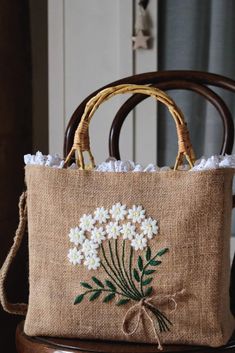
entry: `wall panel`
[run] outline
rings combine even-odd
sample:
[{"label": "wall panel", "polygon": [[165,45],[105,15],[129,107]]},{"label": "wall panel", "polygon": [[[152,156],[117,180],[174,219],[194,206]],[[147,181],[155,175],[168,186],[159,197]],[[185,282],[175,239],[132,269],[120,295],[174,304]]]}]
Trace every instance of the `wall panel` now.
[{"label": "wall panel", "polygon": [[[63,137],[66,126],[73,112],[81,101],[91,92],[104,85],[125,76],[158,69],[158,0],[150,1],[148,9],[150,16],[151,48],[147,50],[141,49],[132,51],[132,36],[134,32],[138,0],[117,0],[113,1],[107,0],[98,1],[92,0],[48,0],[49,64],[49,148],[51,153],[62,153],[63,147]],[[122,159],[133,159],[144,165],[157,161],[158,128],[157,113],[157,104],[150,99],[144,102],[127,118],[122,131],[120,145]],[[92,147],[97,164],[105,160],[108,156],[108,136],[111,122],[119,106],[128,97],[117,97],[101,107],[95,116],[91,124],[91,135]]]}]

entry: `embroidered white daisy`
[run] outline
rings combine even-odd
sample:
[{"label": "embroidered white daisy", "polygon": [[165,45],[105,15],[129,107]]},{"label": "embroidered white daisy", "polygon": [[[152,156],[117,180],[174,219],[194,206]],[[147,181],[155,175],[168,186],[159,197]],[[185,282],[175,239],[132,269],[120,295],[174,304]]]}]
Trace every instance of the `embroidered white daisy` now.
[{"label": "embroidered white daisy", "polygon": [[82,245],[82,247],[81,251],[84,253],[85,257],[92,257],[97,255],[97,252],[98,244],[93,242],[92,240],[86,239]]},{"label": "embroidered white daisy", "polygon": [[120,201],[119,203],[116,204],[112,206],[112,207],[109,212],[112,216],[112,217],[115,221],[124,220],[124,218],[127,213],[126,209],[126,205],[121,205]]},{"label": "embroidered white daisy", "polygon": [[110,217],[108,211],[109,210],[107,210],[103,207],[99,208],[96,208],[95,212],[94,213],[95,217],[93,218],[100,223],[106,223],[107,221]]},{"label": "embroidered white daisy", "polygon": [[87,266],[88,270],[92,270],[90,269],[96,270],[100,265],[100,258],[97,256],[91,256],[90,258],[90,256],[86,258],[84,262],[84,265]]},{"label": "embroidered white daisy", "polygon": [[85,231],[91,231],[95,223],[95,221],[92,217],[92,215],[88,215],[84,214],[80,219],[80,228]]},{"label": "embroidered white daisy", "polygon": [[149,218],[144,220],[141,225],[141,229],[144,235],[146,235],[149,239],[153,239],[151,238],[158,233],[158,228],[157,221],[152,219],[150,216]]},{"label": "embroidered white daisy", "polygon": [[69,249],[68,258],[70,262],[74,265],[79,264],[81,264],[81,262],[84,257],[81,251],[82,250],[77,250],[77,249],[75,246],[73,249]]},{"label": "embroidered white daisy", "polygon": [[118,222],[110,222],[110,223],[106,225],[106,231],[108,235],[108,239],[114,238],[112,239],[117,239],[117,238],[120,234],[121,228],[122,227],[118,225]]},{"label": "embroidered white daisy", "polygon": [[135,223],[141,223],[142,221],[145,217],[145,210],[139,205],[140,206],[133,205],[132,209],[130,209],[128,210],[128,214],[127,218],[131,220]]},{"label": "embroidered white daisy", "polygon": [[69,235],[70,241],[71,242],[75,244],[77,246],[78,244],[82,244],[84,242],[85,238],[84,231],[79,228],[80,227],[74,227],[76,228],[71,228],[70,231]]},{"label": "embroidered white daisy", "polygon": [[95,227],[91,232],[91,240],[95,243],[101,244],[102,241],[106,239],[105,235],[106,233],[103,228],[104,227],[98,227],[100,228]]},{"label": "embroidered white daisy", "polygon": [[136,250],[142,250],[146,247],[147,243],[147,239],[145,238],[143,234],[136,234],[136,235],[131,241],[131,246]]},{"label": "embroidered white daisy", "polygon": [[127,239],[132,240],[136,233],[136,229],[135,225],[133,225],[129,222],[127,223],[122,225],[121,233],[123,234],[123,239]]}]

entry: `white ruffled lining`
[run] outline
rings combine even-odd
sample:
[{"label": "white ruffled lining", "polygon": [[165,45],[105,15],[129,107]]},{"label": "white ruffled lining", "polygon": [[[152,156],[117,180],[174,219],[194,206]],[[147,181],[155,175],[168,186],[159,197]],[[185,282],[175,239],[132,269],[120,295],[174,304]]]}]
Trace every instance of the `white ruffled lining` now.
[{"label": "white ruffled lining", "polygon": [[[169,166],[161,167],[156,166],[158,165],[150,164],[146,167],[145,167],[132,161],[125,161],[115,160],[111,158],[106,161],[100,164],[95,168],[96,171],[103,172],[153,172],[170,171],[172,170]],[[198,171],[214,169],[229,168],[235,168],[235,155],[227,155],[223,156],[215,155],[208,158],[203,157],[196,161],[194,167],[189,171]],[[24,156],[24,161],[26,165],[39,165],[51,167],[56,168],[63,168],[64,164],[64,160],[57,154],[53,155],[44,155],[39,151],[34,155],[28,154]],[[68,169],[78,169],[77,165],[74,162]],[[188,166],[186,165],[181,169],[188,170]]]}]

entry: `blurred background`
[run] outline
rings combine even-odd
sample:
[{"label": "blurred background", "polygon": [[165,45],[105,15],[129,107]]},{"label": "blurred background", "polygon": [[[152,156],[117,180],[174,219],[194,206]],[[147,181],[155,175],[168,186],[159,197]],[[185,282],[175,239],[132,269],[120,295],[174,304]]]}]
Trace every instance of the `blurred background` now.
[{"label": "blurred background", "polygon": [[[24,185],[23,154],[38,152],[63,154],[63,137],[66,126],[73,112],[81,101],[91,92],[108,83],[123,77],[148,71],[185,69],[206,71],[224,75],[235,80],[235,2],[231,0],[151,0],[142,2],[137,0],[39,0],[0,0],[0,197],[0,264],[2,264],[12,243],[13,234],[17,224],[17,202]],[[164,109],[151,100],[146,100],[128,118],[124,125],[121,140],[121,158],[134,160],[144,165],[152,162],[161,165],[172,165],[176,154],[177,144],[174,126]],[[170,93],[183,111],[188,122],[197,157],[219,153],[217,141],[221,141],[220,128],[221,122],[214,109],[208,104],[203,103],[199,96],[184,92]],[[91,124],[91,134],[92,148],[98,163],[108,158],[108,135],[112,119],[124,97],[117,97],[100,108]],[[27,300],[27,252],[25,243],[20,253],[8,282],[10,300]],[[0,310],[0,331],[1,345],[6,353],[14,353],[14,337],[16,323],[22,318],[12,317]],[[146,6],[146,23],[145,34],[149,36],[148,47],[134,50],[132,36],[136,34],[140,13],[140,2]],[[234,116],[235,100],[232,94],[226,93],[225,98]],[[232,254],[234,251],[234,242],[232,242]]]}]

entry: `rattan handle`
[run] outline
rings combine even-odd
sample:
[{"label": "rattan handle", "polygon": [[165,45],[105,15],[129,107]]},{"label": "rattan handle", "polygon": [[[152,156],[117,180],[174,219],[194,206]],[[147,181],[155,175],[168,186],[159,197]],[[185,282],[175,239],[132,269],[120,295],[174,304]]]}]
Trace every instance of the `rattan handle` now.
[{"label": "rattan handle", "polygon": [[190,141],[189,134],[186,123],[185,123],[183,114],[172,99],[164,92],[152,86],[124,84],[104,89],[88,101],[85,108],[79,125],[74,136],[74,142],[65,162],[65,168],[69,163],[71,159],[75,154],[76,162],[81,169],[85,169],[83,154],[83,152],[87,151],[90,159],[91,165],[85,168],[87,169],[96,167],[95,166],[94,158],[90,149],[89,126],[91,119],[95,112],[102,103],[114,96],[118,94],[131,93],[139,93],[151,96],[166,105],[174,120],[175,121],[178,139],[178,152],[174,168],[175,171],[181,164],[182,166],[184,156],[185,156],[191,168],[195,161],[195,155]]}]

